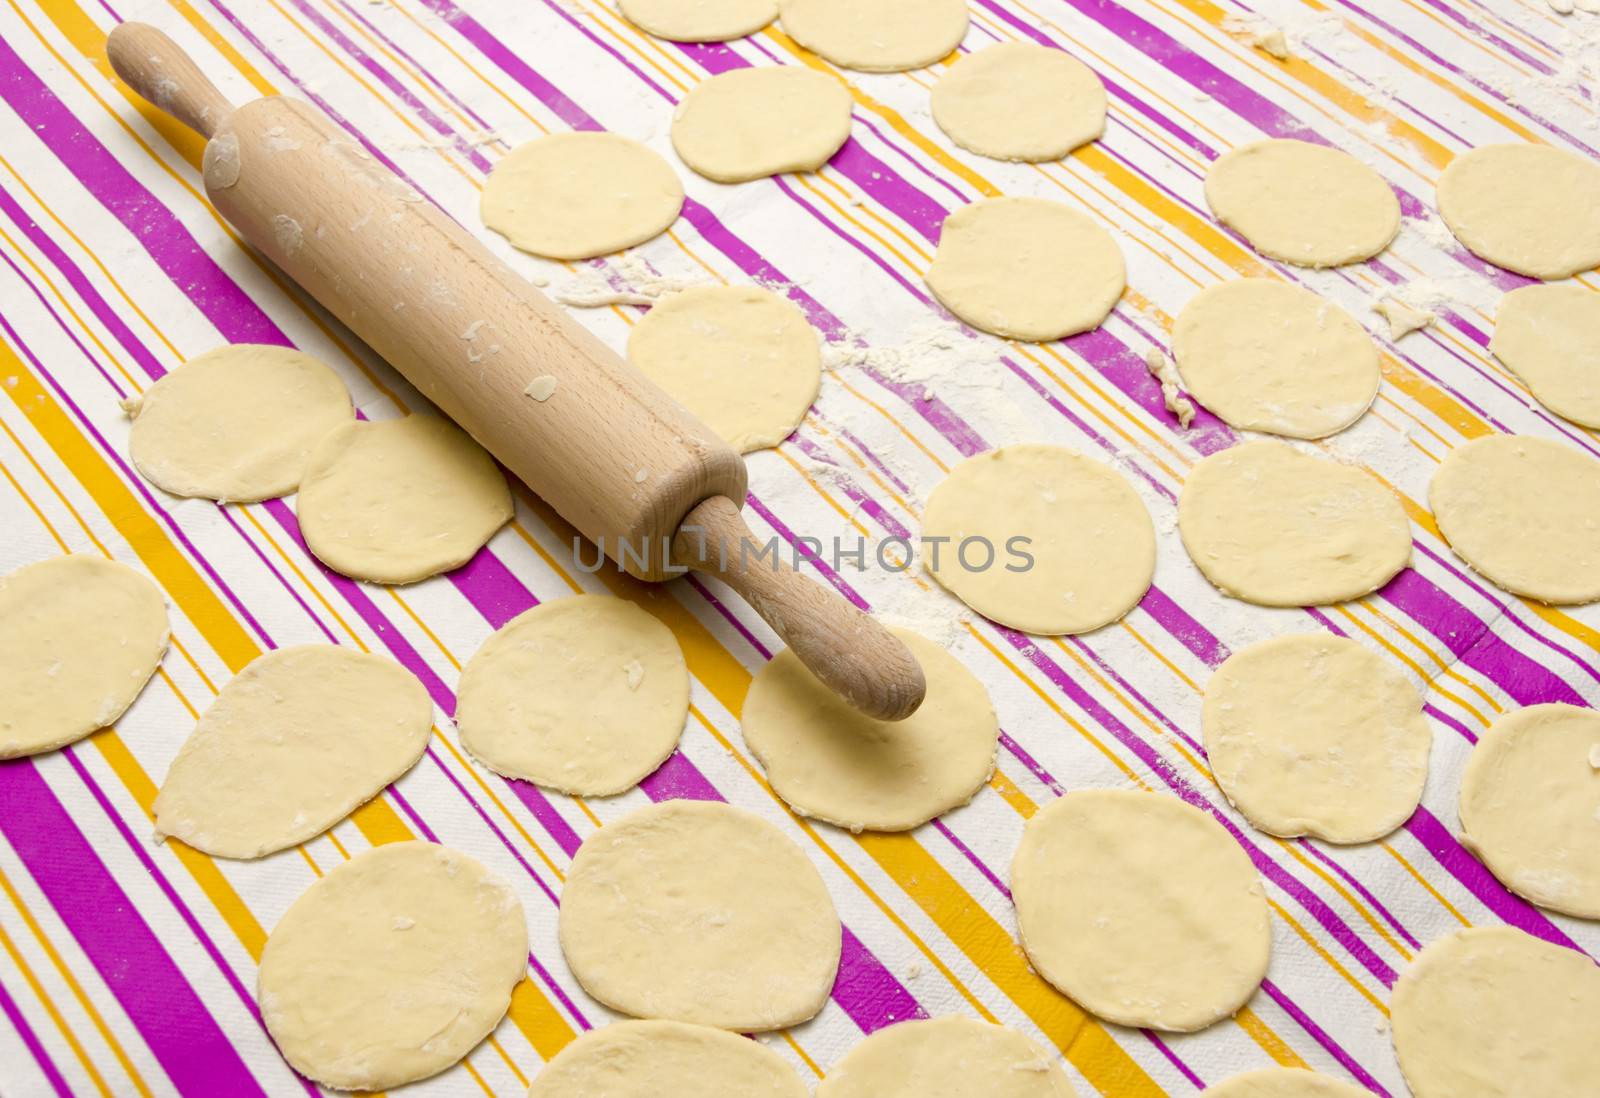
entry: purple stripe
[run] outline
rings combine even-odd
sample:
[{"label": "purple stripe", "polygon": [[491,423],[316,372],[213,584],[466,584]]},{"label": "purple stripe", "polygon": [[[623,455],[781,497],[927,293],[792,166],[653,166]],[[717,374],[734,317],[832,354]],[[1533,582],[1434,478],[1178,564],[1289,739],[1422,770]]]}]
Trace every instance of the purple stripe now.
[{"label": "purple stripe", "polygon": [[1261,986],[1263,991],[1309,1035],[1332,1054],[1342,1067],[1371,1092],[1388,1097],[1390,1093],[1303,1010],[1297,1006],[1270,978],[1263,980]]},{"label": "purple stripe", "polygon": [[55,1092],[63,1098],[72,1098],[72,1089],[57,1068],[3,983],[0,981],[0,1013],[4,1014],[26,1049]]}]

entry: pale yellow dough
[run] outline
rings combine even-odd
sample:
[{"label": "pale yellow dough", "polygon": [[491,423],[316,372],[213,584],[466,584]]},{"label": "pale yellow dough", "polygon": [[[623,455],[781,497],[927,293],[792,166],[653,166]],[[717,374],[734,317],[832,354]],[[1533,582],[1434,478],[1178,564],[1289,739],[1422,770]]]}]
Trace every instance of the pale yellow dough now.
[{"label": "pale yellow dough", "polygon": [[1306,267],[1332,267],[1363,261],[1385,250],[1400,227],[1400,207],[1394,192],[1378,173],[1347,153],[1329,147],[1292,139],[1268,139],[1241,146],[1216,159],[1203,184],[1206,201],[1218,219],[1244,236],[1256,250],[1272,258]]},{"label": "pale yellow dough", "polygon": [[986,332],[1032,342],[1045,342],[1099,327],[1119,300],[1127,283],[1123,256],[1113,236],[1087,216],[1059,202],[1035,198],[1005,197],[972,202],[946,217],[927,283],[941,303],[959,318]]},{"label": "pale yellow dough", "polygon": [[1600,1043],[1595,1040],[1596,1019],[1600,1017],[1600,969],[1583,953],[1544,942],[1509,926],[1465,928],[1430,944],[1401,976],[1392,991],[1392,1036],[1400,1068],[1415,1098],[1593,1098],[1600,1075]]},{"label": "pale yellow dough", "polygon": [[961,59],[938,80],[931,93],[931,109],[936,123],[955,143],[979,155],[1004,160],[1034,162],[1055,160],[1102,135],[1106,117],[1106,92],[1100,78],[1082,62],[1059,50],[1027,43],[1004,43],[984,48]]},{"label": "pale yellow dough", "polygon": [[691,288],[662,298],[630,331],[627,348],[630,361],[735,448],[744,453],[778,444],[793,432],[817,397],[822,372],[819,338],[799,309],[778,295],[755,286],[709,286]]},{"label": "pale yellow dough", "polygon": [[688,713],[689,681],[684,657],[671,631],[646,611],[624,600],[602,595],[580,595],[542,604],[512,619],[488,639],[468,663],[460,679],[455,719],[465,748],[495,771],[577,796],[608,796],[630,789],[675,751]]},{"label": "pale yellow dough", "polygon": [[1300,1069],[1268,1068],[1234,1076],[1204,1090],[1199,1098],[1370,1098],[1370,1092],[1364,1088],[1332,1077]]},{"label": "pale yellow dough", "polygon": [[841,950],[841,925],[822,878],[798,846],[759,816],[719,802],[672,800],[642,808],[601,828],[585,841],[572,861],[561,898],[559,925],[561,948],[574,975],[589,994],[612,1009],[635,1016],[689,1022],[744,1032],[779,1030],[812,1018],[825,1004],[836,976]]},{"label": "pale yellow dough", "polygon": [[1432,736],[1418,691],[1397,667],[1352,640],[1321,633],[1273,638],[1234,652],[1214,673],[1205,688],[1202,723],[1206,751],[1216,779],[1229,799],[1259,830],[1286,838],[1309,834],[1333,843],[1357,843],[1376,839],[1394,830],[1414,812],[1424,788]]},{"label": "pale yellow dough", "polygon": [[1207,288],[1188,301],[1175,322],[1172,338],[1173,353],[1187,392],[1205,407],[1236,428],[1315,440],[1347,428],[1367,410],[1377,393],[1381,377],[1378,350],[1364,329],[1340,307],[1300,287],[1274,279],[1238,279]]},{"label": "pale yellow dough", "polygon": [[1451,452],[1435,472],[1429,488],[1429,501],[1440,529],[1454,551],[1476,571],[1508,591],[1552,604],[1583,604],[1600,598],[1600,462],[1561,443],[1529,437],[1497,435],[1472,440]]},{"label": "pale yellow dough", "polygon": [[254,659],[221,690],[175,758],[154,804],[157,829],[211,855],[251,859],[312,839],[373,798],[416,763],[427,746],[432,724],[432,703],[423,685],[401,666],[386,658],[332,645],[305,645],[280,649]]},{"label": "pale yellow dough", "polygon": [[778,9],[777,0],[619,0],[619,7],[627,19],[656,37],[682,42],[721,42],[743,37],[760,30],[776,18]]},{"label": "pale yellow dough", "polygon": [[142,690],[161,662],[169,637],[165,600],[160,589],[140,572],[100,557],[75,554],[53,558],[21,568],[0,579],[0,760],[35,754],[60,748],[118,720]]},{"label": "pale yellow dough", "polygon": [[396,842],[368,850],[326,874],[294,902],[268,937],[260,962],[258,993],[263,1020],[285,1058],[301,1074],[335,1090],[382,1090],[431,1076],[457,1063],[497,1026],[527,968],[528,942],[523,908],[514,891],[475,860],[453,849],[424,842]]},{"label": "pale yellow dough", "polygon": [[882,722],[861,714],[820,683],[789,649],[780,653],[756,675],[742,710],[744,740],[764,766],[774,790],[799,813],[855,830],[904,831],[968,802],[992,773],[999,736],[998,721],[982,683],[944,648],[906,629],[893,629],[922,667],[928,686],[928,696],[916,713],[901,722]]},{"label": "pale yellow dough", "polygon": [[1325,605],[1357,598],[1384,585],[1409,564],[1412,544],[1408,519],[1396,495],[1365,470],[1303,453],[1286,444],[1257,440],[1205,457],[1190,473],[1179,500],[1178,525],[1185,548],[1201,572],[1224,593],[1258,605],[1291,607]]},{"label": "pale yellow dough", "polygon": [[485,226],[507,237],[518,249],[554,259],[583,259],[617,252],[660,235],[677,219],[685,197],[682,183],[664,158],[637,142],[612,133],[574,132],[539,137],[515,148],[495,165],[481,194],[480,211]]},{"label": "pale yellow dough", "polygon": [[1512,143],[1484,146],[1457,156],[1443,171],[1436,188],[1440,215],[1457,239],[1475,254],[1493,264],[1538,279],[1561,279],[1600,265],[1600,166],[1582,156],[1550,146]]},{"label": "pale yellow dough", "polygon": [[1514,711],[1498,718],[1473,748],[1462,780],[1459,809],[1465,842],[1507,887],[1535,904],[1581,918],[1600,919],[1600,720],[1596,711],[1565,704],[1542,704]]},{"label": "pale yellow dough", "polygon": [[[923,562],[938,582],[986,617],[1025,632],[1053,635],[1085,633],[1120,619],[1141,601],[1153,578],[1156,546],[1154,526],[1142,501],[1124,477],[1109,466],[1058,446],[1020,443],[966,459],[930,494],[923,518]],[[964,566],[961,543],[976,537],[966,554]],[[984,542],[993,548],[993,564],[981,567],[989,557]],[[949,538],[937,551],[928,539]],[[1020,553],[1033,557],[1029,566]]]},{"label": "pale yellow dough", "polygon": [[437,416],[415,414],[402,419],[348,424],[323,437],[309,461],[297,501],[297,516],[308,547],[327,567],[354,578],[395,585],[415,582],[465,564],[512,515],[512,500],[504,476],[486,452],[454,424]]},{"label": "pale yellow dough", "polygon": [[1015,1030],[958,1015],[932,1019],[905,1021],[881,1029],[859,1042],[830,1069],[818,1088],[816,1098],[993,1098],[1073,1098],[1075,1093],[1056,1056]]},{"label": "pale yellow dough", "polygon": [[803,67],[786,65],[742,68],[716,75],[696,86],[676,108],[670,132],[674,147],[689,168],[714,181],[734,183],[782,173],[812,171],[824,165],[850,136],[852,103],[848,90],[838,79]]},{"label": "pale yellow dough", "polygon": [[1600,427],[1600,296],[1579,285],[1533,285],[1511,291],[1500,300],[1490,350],[1526,384],[1540,403],[1564,418],[1586,427]]},{"label": "pale yellow dough", "polygon": [[966,0],[778,0],[783,30],[801,45],[844,68],[873,72],[903,71],[925,67],[944,58],[957,48],[967,32],[969,18]]},{"label": "pale yellow dough", "polygon": [[720,1029],[676,1022],[628,1020],[592,1030],[566,1046],[536,1075],[527,1098],[665,1098],[691,1095],[695,1098],[807,1098],[808,1091],[784,1058],[757,1042]]},{"label": "pale yellow dough", "polygon": [[133,420],[129,442],[131,457],[142,475],[174,495],[251,503],[292,493],[297,488],[313,447],[326,433],[354,418],[349,395],[339,377],[324,364],[289,347],[235,343],[190,359],[123,406]]},{"label": "pale yellow dough", "polygon": [[1271,941],[1267,907],[1253,864],[1226,829],[1206,813],[1174,797],[1146,792],[1102,789],[1067,793],[1028,820],[1013,863],[1011,881],[1021,939],[1031,963],[1041,976],[1095,1015],[1118,1024],[1182,1032],[1196,1031],[1238,1011],[1266,975]]}]

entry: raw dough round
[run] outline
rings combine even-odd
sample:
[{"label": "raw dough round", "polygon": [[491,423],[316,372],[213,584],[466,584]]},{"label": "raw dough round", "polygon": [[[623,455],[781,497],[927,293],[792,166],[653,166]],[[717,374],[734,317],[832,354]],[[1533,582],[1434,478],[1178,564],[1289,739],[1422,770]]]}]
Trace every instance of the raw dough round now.
[{"label": "raw dough round", "polygon": [[1098,75],[1077,59],[1057,49],[1019,42],[993,45],[962,58],[938,80],[931,93],[931,110],[936,123],[956,144],[980,155],[1003,160],[1037,162],[1060,159],[1073,149],[1099,138],[1104,131],[1107,101],[1104,87]]},{"label": "raw dough round", "polygon": [[1338,1079],[1306,1070],[1278,1068],[1267,1068],[1235,1076],[1204,1090],[1199,1098],[1370,1098],[1370,1092],[1366,1089]]},{"label": "raw dough round", "polygon": [[608,132],[571,132],[540,137],[516,147],[493,167],[481,196],[480,211],[485,226],[506,236],[515,247],[534,254],[557,259],[583,259],[617,252],[650,239],[665,231],[678,218],[685,196],[682,184],[666,160],[638,142]]},{"label": "raw dough round", "polygon": [[528,946],[524,910],[513,889],[472,858],[453,849],[424,842],[398,842],[367,850],[313,884],[293,903],[268,938],[259,966],[258,995],[264,1022],[285,1058],[301,1074],[335,1090],[381,1090],[433,1075],[457,1063],[493,1030],[509,1008],[512,992],[527,971]]},{"label": "raw dough round", "polygon": [[1251,861],[1224,828],[1204,812],[1169,795],[1102,789],[1067,793],[1028,821],[1013,862],[1011,879],[1020,935],[1030,961],[1041,976],[1095,1015],[1118,1024],[1182,1032],[1196,1031],[1239,1010],[1266,975],[1271,941],[1267,906]]},{"label": "raw dough round", "polygon": [[1273,638],[1235,652],[1214,672],[1205,689],[1202,724],[1206,749],[1216,779],[1230,801],[1260,830],[1285,838],[1309,834],[1333,843],[1358,843],[1376,839],[1394,830],[1415,811],[1425,784],[1432,736],[1418,691],[1396,667],[1354,641],[1335,636],[1312,634]]},{"label": "raw dough round", "polygon": [[1239,279],[1204,289],[1185,305],[1173,326],[1172,350],[1186,389],[1200,403],[1234,427],[1305,439],[1319,439],[1347,428],[1369,408],[1378,390],[1381,376],[1378,350],[1364,329],[1344,309],[1300,287],[1272,279]]},{"label": "raw dough round", "polygon": [[1600,427],[1600,296],[1579,285],[1531,285],[1510,292],[1500,300],[1490,350],[1526,384],[1539,402],[1558,415],[1586,427]]},{"label": "raw dough round", "polygon": [[593,997],[614,1010],[642,1017],[666,1018],[745,1032],[778,1030],[811,1019],[825,1004],[836,976],[841,950],[841,925],[822,878],[802,851],[775,827],[752,813],[718,802],[673,800],[645,807],[601,828],[585,841],[572,861],[561,899],[559,929],[562,950],[576,978]]},{"label": "raw dough round", "polygon": [[1455,449],[1433,474],[1428,497],[1439,528],[1453,550],[1477,572],[1506,590],[1552,604],[1580,604],[1600,600],[1600,462],[1556,442],[1527,437],[1498,435],[1475,439]]},{"label": "raw dough round", "polygon": [[978,679],[942,647],[909,630],[892,630],[910,649],[925,673],[929,696],[915,714],[900,722],[882,722],[859,713],[816,679],[790,650],[783,650],[756,675],[743,707],[743,738],[765,768],[773,788],[796,812],[853,830],[906,831],[969,801],[987,780],[994,766],[1000,728],[986,691]]},{"label": "raw dough round", "polygon": [[1457,239],[1475,254],[1493,264],[1538,279],[1561,279],[1600,265],[1600,165],[1574,153],[1547,146],[1514,143],[1484,146],[1457,156],[1443,171],[1436,189],[1440,215]]},{"label": "raw dough round", "polygon": [[254,659],[221,690],[173,761],[154,806],[158,831],[214,856],[251,859],[303,842],[327,830],[409,770],[423,754],[431,732],[433,709],[427,690],[413,675],[391,660],[334,645],[313,644],[280,649]]},{"label": "raw dough round", "polygon": [[170,636],[163,592],[142,573],[99,557],[75,554],[53,558],[20,568],[0,581],[0,760],[35,754],[62,747],[118,720],[158,668]]},{"label": "raw dough round", "polygon": [[776,0],[619,0],[619,7],[626,18],[652,35],[672,41],[691,42],[721,42],[743,37],[762,29],[776,18],[778,9]]},{"label": "raw dough round", "polygon": [[129,441],[131,457],[143,476],[173,495],[252,503],[294,492],[314,446],[328,432],[353,418],[350,396],[338,376],[321,362],[288,347],[237,343],[215,349],[183,363],[123,407],[133,419]]},{"label": "raw dough round", "polygon": [[301,484],[296,514],[307,546],[325,565],[349,577],[383,583],[406,584],[454,569],[468,561],[512,515],[512,499],[503,475],[479,444],[453,424],[433,415],[415,414],[402,419],[348,424],[326,435],[313,452]]},{"label": "raw dough round", "polygon": [[969,21],[966,0],[779,0],[782,29],[800,44],[843,68],[872,72],[915,70],[935,63],[957,49],[966,33]]},{"label": "raw dough round", "polygon": [[[1146,507],[1126,479],[1109,466],[1060,447],[1038,444],[1012,445],[965,460],[931,492],[923,517],[923,560],[937,581],[987,618],[1026,632],[1050,635],[1085,633],[1121,618],[1141,601],[1153,578],[1156,548],[1154,528]],[[980,570],[988,556],[984,541],[993,548],[993,565]],[[979,539],[963,557],[960,545],[968,538]],[[950,540],[939,547],[928,541],[939,536]],[[1030,543],[1011,545],[1016,538],[1031,538]],[[1033,557],[1030,568],[1020,554]]]},{"label": "raw dough round", "polygon": [[689,682],[685,659],[671,631],[643,609],[621,599],[598,595],[580,595],[548,602],[522,613],[495,632],[468,662],[459,682],[455,720],[465,748],[496,772],[580,796],[610,796],[631,788],[675,751],[688,714]]},{"label": "raw dough round", "polygon": [[1056,1056],[1013,1029],[959,1016],[907,1021],[884,1027],[857,1044],[831,1068],[818,1087],[816,1098],[965,1098],[979,1094],[987,1098],[1073,1098],[1075,1093]]},{"label": "raw dough round", "polygon": [[941,238],[925,281],[943,305],[962,320],[985,331],[1025,341],[1044,342],[1099,327],[1121,296],[1126,285],[1124,260],[1114,237],[1087,216],[1061,203],[1037,198],[1005,197],[974,202],[949,215],[942,224]]},{"label": "raw dough round", "polygon": [[779,444],[797,428],[819,393],[821,354],[818,337],[798,308],[778,295],[754,286],[705,286],[671,294],[655,304],[630,332],[627,349],[630,361],[736,449],[747,452]]},{"label": "raw dough round", "polygon": [[1178,525],[1184,546],[1202,573],[1225,594],[1257,605],[1293,607],[1327,605],[1357,598],[1383,586],[1409,564],[1412,541],[1407,515],[1394,493],[1364,469],[1303,453],[1281,442],[1247,442],[1203,459],[1191,472],[1179,498]]},{"label": "raw dough round", "polygon": [[1495,926],[1464,929],[1428,945],[1396,983],[1392,995],[1392,1036],[1401,1071],[1416,1098],[1592,1098],[1596,1079],[1600,1079],[1600,1042],[1595,1041],[1595,1020],[1600,1017],[1600,969],[1582,953],[1547,943],[1512,927]]},{"label": "raw dough round", "polygon": [[760,1043],[720,1029],[676,1022],[627,1020],[587,1032],[561,1050],[536,1076],[526,1098],[661,1098],[678,1095],[700,1098],[807,1098],[809,1092],[783,1058]]},{"label": "raw dough round", "polygon": [[1366,260],[1385,250],[1400,227],[1400,206],[1392,189],[1377,172],[1347,153],[1330,147],[1292,139],[1269,139],[1250,143],[1228,152],[1214,162],[1204,182],[1204,195],[1217,219],[1244,236],[1253,248],[1269,257],[1306,267],[1333,267]]},{"label": "raw dough round", "polygon": [[812,171],[826,163],[850,137],[852,101],[848,89],[836,78],[800,66],[768,66],[737,69],[717,75],[696,86],[676,109],[671,128],[672,144],[685,163],[700,175],[719,182],[734,183],[782,173]]},{"label": "raw dough round", "polygon": [[1511,712],[1495,721],[1472,751],[1462,780],[1459,810],[1465,841],[1507,887],[1540,906],[1582,918],[1600,919],[1600,712],[1564,704],[1541,704]]}]

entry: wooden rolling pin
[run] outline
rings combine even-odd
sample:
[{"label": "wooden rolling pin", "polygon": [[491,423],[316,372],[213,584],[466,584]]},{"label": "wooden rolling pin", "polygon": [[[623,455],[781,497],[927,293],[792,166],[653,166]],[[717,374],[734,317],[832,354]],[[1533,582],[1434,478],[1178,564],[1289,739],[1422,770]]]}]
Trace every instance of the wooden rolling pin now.
[{"label": "wooden rolling pin", "polygon": [[741,538],[756,544],[739,511],[746,494],[746,469],[732,448],[500,260],[468,232],[367,153],[355,139],[306,101],[268,96],[235,109],[168,36],[147,24],[123,23],[108,36],[108,56],[117,73],[146,99],[209,139],[202,164],[206,191],[214,206],[254,245],[397,369],[417,388],[622,567],[642,580],[660,581],[686,566],[719,576],[742,595],[823,682],[864,713],[885,720],[904,719],[922,702],[926,686],[921,670],[905,644],[837,594],[784,567],[740,553]]}]

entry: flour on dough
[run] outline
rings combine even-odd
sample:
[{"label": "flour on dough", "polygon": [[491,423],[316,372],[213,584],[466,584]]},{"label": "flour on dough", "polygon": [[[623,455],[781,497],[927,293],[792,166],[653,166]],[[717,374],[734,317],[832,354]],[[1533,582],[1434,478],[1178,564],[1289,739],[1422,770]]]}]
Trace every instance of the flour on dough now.
[{"label": "flour on dough", "polygon": [[1371,1091],[1333,1077],[1312,1072],[1306,1069],[1266,1068],[1234,1076],[1204,1090],[1199,1098],[1370,1098]]},{"label": "flour on dough", "polygon": [[605,825],[583,843],[571,864],[561,898],[559,928],[562,950],[576,978],[589,994],[611,1009],[636,1016],[690,1022],[743,1032],[779,1030],[810,1019],[823,1007],[833,986],[841,951],[841,925],[823,880],[804,853],[776,827],[752,813],[715,801],[670,800],[646,807]]},{"label": "flour on dough", "polygon": [[958,145],[980,155],[1003,160],[1035,162],[1058,160],[1075,148],[1101,137],[1106,119],[1106,92],[1100,78],[1082,62],[1060,50],[1020,42],[992,45],[962,58],[939,79],[931,92],[931,109],[936,123]]},{"label": "flour on dough", "polygon": [[1073,1098],[1075,1093],[1054,1052],[1045,1050],[1016,1030],[959,1015],[901,1022],[880,1029],[858,1043],[829,1070],[817,1089],[817,1098],[964,1098],[981,1095],[985,1098]]},{"label": "flour on dough", "polygon": [[630,332],[627,347],[628,360],[735,448],[744,453],[778,444],[791,435],[817,397],[821,374],[821,342],[801,311],[781,296],[755,286],[709,286],[692,288],[661,299]]},{"label": "flour on dough", "polygon": [[1240,233],[1259,253],[1302,267],[1332,267],[1363,261],[1385,250],[1400,228],[1400,207],[1394,192],[1378,173],[1349,154],[1329,147],[1292,139],[1271,139],[1254,142],[1229,151],[1213,163],[1204,183],[1204,195],[1213,213],[1226,225]]},{"label": "flour on dough", "polygon": [[499,773],[579,796],[608,796],[627,791],[655,769],[676,749],[688,713],[689,681],[684,657],[671,631],[643,609],[621,599],[598,595],[580,595],[547,602],[512,619],[491,636],[470,660],[461,675],[455,719],[464,745],[473,755]]},{"label": "flour on dough", "polygon": [[1062,203],[1031,197],[1005,197],[978,201],[962,207],[944,219],[936,254],[925,280],[940,302],[959,318],[984,331],[1029,342],[1045,342],[1098,327],[1119,300],[1127,283],[1123,256],[1113,236],[1087,216]]},{"label": "flour on dough", "polygon": [[760,1043],[720,1029],[676,1022],[625,1020],[587,1032],[569,1044],[538,1071],[526,1098],[661,1098],[693,1095],[697,1098],[808,1098],[808,1091],[788,1062]]},{"label": "flour on dough", "polygon": [[1366,470],[1306,454],[1282,442],[1246,442],[1205,458],[1192,469],[1179,499],[1178,520],[1182,543],[1201,572],[1225,594],[1259,605],[1296,607],[1326,605],[1354,599],[1380,588],[1409,564],[1413,543],[1406,513],[1394,493]]},{"label": "flour on dough", "polygon": [[539,137],[515,148],[495,165],[481,194],[480,211],[485,226],[507,237],[516,248],[553,259],[584,259],[617,252],[663,233],[677,219],[685,197],[682,183],[665,159],[640,143],[612,133],[572,132]]},{"label": "flour on dough", "polygon": [[1205,812],[1169,795],[1102,788],[1065,794],[1028,820],[1013,863],[1011,881],[1021,939],[1031,963],[1041,976],[1093,1014],[1119,1024],[1182,1032],[1198,1030],[1238,1011],[1266,975],[1271,939],[1267,906],[1253,864],[1226,829]]},{"label": "flour on dough", "polygon": [[512,888],[470,857],[451,848],[418,841],[389,843],[363,852],[310,886],[290,907],[268,937],[261,959],[257,987],[263,1021],[285,1058],[300,1073],[325,1086],[343,1090],[384,1090],[433,1075],[459,1062],[491,1032],[508,1011],[513,990],[527,970],[528,938],[523,908]]},{"label": "flour on dough", "polygon": [[251,859],[304,842],[333,826],[410,769],[423,754],[431,732],[433,708],[425,687],[410,673],[389,659],[334,645],[312,644],[280,649],[254,659],[220,691],[174,759],[154,805],[156,829],[202,851],[220,857]]},{"label": "flour on dough", "polygon": [[850,136],[852,104],[849,91],[839,79],[799,66],[742,67],[714,76],[695,87],[676,108],[671,128],[672,144],[685,163],[700,175],[719,182],[732,183],[788,172],[815,171],[830,159]]},{"label": "flour on dough", "polygon": [[60,748],[118,720],[160,665],[170,636],[163,592],[143,574],[121,564],[85,554],[71,554],[25,566],[0,579],[0,715],[0,760],[36,754]]},{"label": "flour on dough", "polygon": [[1546,145],[1509,143],[1484,146],[1459,155],[1444,169],[1437,186],[1437,203],[1443,220],[1459,241],[1480,258],[1504,268],[1538,279],[1560,279],[1600,266],[1600,165],[1585,157]]},{"label": "flour on dough", "polygon": [[776,19],[778,8],[777,0],[618,0],[618,5],[626,18],[652,35],[667,40],[685,42],[721,42],[743,37],[760,30]]},{"label": "flour on dough", "polygon": [[1529,437],[1497,435],[1474,439],[1451,452],[1435,472],[1429,488],[1429,501],[1440,530],[1455,552],[1476,571],[1507,591],[1551,604],[1584,604],[1600,599],[1600,462],[1562,443]]},{"label": "flour on dough", "polygon": [[503,475],[486,452],[456,425],[433,415],[415,414],[402,419],[348,424],[325,436],[313,452],[297,500],[297,516],[308,547],[329,568],[353,578],[396,584],[415,582],[465,564],[512,515],[512,499]]},{"label": "flour on dough", "polygon": [[783,30],[801,45],[844,68],[873,72],[903,71],[929,66],[954,52],[966,34],[969,19],[966,0],[778,0]]},{"label": "flour on dough", "polygon": [[129,444],[133,462],[146,478],[173,495],[252,503],[294,492],[314,446],[327,432],[353,419],[350,397],[339,377],[324,364],[291,348],[251,344],[223,346],[187,361],[123,406],[133,420]]},{"label": "flour on dough", "polygon": [[962,461],[931,493],[923,516],[923,562],[938,582],[980,613],[1000,623],[1026,632],[1050,635],[1085,633],[1120,619],[1141,601],[1153,578],[1156,553],[1155,529],[1143,502],[1124,477],[1109,466],[1058,446],[1020,443]]},{"label": "flour on dough", "polygon": [[1490,350],[1526,384],[1539,402],[1558,415],[1586,427],[1600,428],[1600,297],[1580,285],[1530,285],[1507,293],[1499,303]]}]

